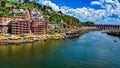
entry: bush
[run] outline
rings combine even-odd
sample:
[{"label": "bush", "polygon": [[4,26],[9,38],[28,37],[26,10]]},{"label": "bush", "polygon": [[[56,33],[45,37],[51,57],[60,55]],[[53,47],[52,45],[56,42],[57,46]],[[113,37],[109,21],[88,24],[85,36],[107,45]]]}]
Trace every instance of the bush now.
[{"label": "bush", "polygon": [[49,34],[61,33],[60,32],[60,30],[58,29],[51,29],[46,32]]}]

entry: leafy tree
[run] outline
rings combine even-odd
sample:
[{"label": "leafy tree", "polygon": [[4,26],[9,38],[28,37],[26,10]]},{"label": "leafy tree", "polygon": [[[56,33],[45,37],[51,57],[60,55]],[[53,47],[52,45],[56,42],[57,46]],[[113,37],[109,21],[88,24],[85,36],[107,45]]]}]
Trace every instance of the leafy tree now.
[{"label": "leafy tree", "polygon": [[94,22],[86,21],[88,22],[83,22],[82,25],[87,26],[94,26],[95,25]]},{"label": "leafy tree", "polygon": [[6,6],[6,1],[1,1],[1,6],[4,7]]}]

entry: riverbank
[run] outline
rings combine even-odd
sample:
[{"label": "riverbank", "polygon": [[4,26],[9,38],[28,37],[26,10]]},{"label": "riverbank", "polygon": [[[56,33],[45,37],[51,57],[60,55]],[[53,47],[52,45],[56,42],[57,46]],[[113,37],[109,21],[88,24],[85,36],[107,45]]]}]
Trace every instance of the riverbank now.
[{"label": "riverbank", "polygon": [[35,35],[17,35],[5,34],[1,34],[0,37],[0,44],[16,44],[25,43],[29,43],[39,41],[53,40],[58,40],[67,38],[71,38],[78,37],[84,34],[84,32],[85,34],[87,30],[96,30],[96,28],[94,27],[83,27],[77,30],[72,30],[65,33],[61,33],[49,34]]},{"label": "riverbank", "polygon": [[52,35],[46,34],[42,34],[44,35],[29,35],[24,37],[16,36],[8,37],[10,36],[4,35],[0,36],[0,44],[16,44],[25,43],[29,43],[39,41],[43,41],[51,39],[49,40],[56,40],[63,39],[66,37],[62,34],[56,34]]},{"label": "riverbank", "polygon": [[38,41],[42,41],[51,40],[58,40],[62,39],[71,38],[78,37],[85,33],[85,31],[81,31],[80,30],[76,31],[71,31],[64,33],[60,33],[62,34],[58,33],[52,35],[48,34],[36,35],[27,35],[23,37],[19,35],[10,36],[7,34],[1,35],[0,38],[0,44],[5,44],[3,45],[8,44],[15,44],[26,43],[30,43]]},{"label": "riverbank", "polygon": [[113,30],[105,32],[106,34],[116,36],[120,37],[120,30]]}]

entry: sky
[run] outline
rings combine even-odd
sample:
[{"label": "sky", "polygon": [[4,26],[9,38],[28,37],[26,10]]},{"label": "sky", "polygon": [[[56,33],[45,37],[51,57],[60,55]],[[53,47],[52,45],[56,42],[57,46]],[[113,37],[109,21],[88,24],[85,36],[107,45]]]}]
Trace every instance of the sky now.
[{"label": "sky", "polygon": [[91,21],[96,23],[97,24],[120,24],[120,0],[36,0],[37,2],[37,3],[48,6],[53,7],[51,8],[55,11],[61,11],[66,14],[73,16],[77,18],[81,21],[83,22],[87,21]]}]

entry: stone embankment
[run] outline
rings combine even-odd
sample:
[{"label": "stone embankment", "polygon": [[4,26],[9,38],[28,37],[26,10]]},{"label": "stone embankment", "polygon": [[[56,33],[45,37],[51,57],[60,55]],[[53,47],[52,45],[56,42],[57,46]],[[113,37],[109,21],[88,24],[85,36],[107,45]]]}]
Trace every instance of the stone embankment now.
[{"label": "stone embankment", "polygon": [[65,37],[70,38],[78,37],[85,33],[89,30],[99,30],[95,27],[88,27],[84,26],[86,27],[82,27],[76,30],[74,30],[66,32],[66,33]]}]

